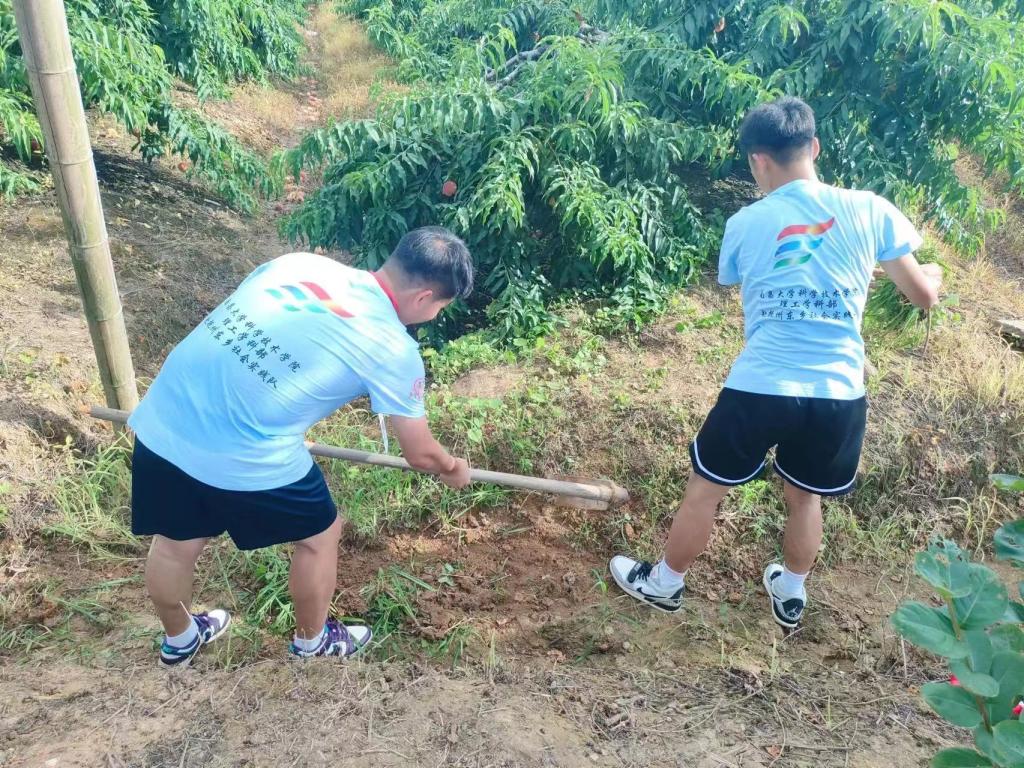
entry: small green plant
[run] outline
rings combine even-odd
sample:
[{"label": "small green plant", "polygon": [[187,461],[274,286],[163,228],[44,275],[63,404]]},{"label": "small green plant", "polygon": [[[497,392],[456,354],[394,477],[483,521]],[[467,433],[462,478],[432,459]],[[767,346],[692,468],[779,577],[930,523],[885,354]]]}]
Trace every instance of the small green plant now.
[{"label": "small green plant", "polygon": [[476,332],[462,337],[447,344],[440,350],[427,347],[423,352],[435,382],[441,384],[451,384],[460,376],[475,368],[515,363],[515,355],[509,350],[500,350],[486,332]]},{"label": "small green plant", "polygon": [[462,658],[467,648],[478,636],[477,630],[469,624],[466,619],[449,628],[442,637],[427,648],[428,653],[435,658],[450,658],[451,666],[454,669]]},{"label": "small green plant", "polygon": [[10,513],[5,497],[11,494],[11,487],[9,483],[3,482],[0,485],[0,527],[6,527]]},{"label": "small green plant", "polygon": [[1008,474],[995,474],[991,476],[991,480],[996,487],[1001,490],[1015,492],[1024,492],[1024,477]]},{"label": "small green plant", "polygon": [[[453,667],[461,660],[467,647],[478,635],[476,629],[465,619],[442,631],[422,624],[416,610],[416,602],[421,593],[439,591],[408,570],[395,566],[379,570],[374,581],[363,588],[362,593],[367,605],[367,615],[372,625],[375,637],[376,653],[384,657],[414,653],[423,653],[436,659],[449,658]],[[459,568],[447,562],[437,581],[444,586],[454,585],[452,578]]]},{"label": "small green plant", "polygon": [[[1018,705],[1024,692],[1024,604],[1011,599],[995,571],[973,561],[951,540],[935,540],[915,560],[915,572],[935,590],[944,604],[939,608],[915,601],[903,602],[892,617],[892,624],[905,639],[922,649],[947,659],[952,675],[949,682],[931,682],[922,687],[922,696],[932,709],[950,723],[973,731],[975,749],[958,747],[940,752],[932,759],[933,768],[964,768],[975,766],[1024,767],[1024,724],[1017,719],[1020,711]],[[995,534],[995,557],[1011,561],[1015,566],[1024,567],[1024,519],[1003,525]],[[1018,589],[1024,598],[1024,582]]]},{"label": "small green plant", "polygon": [[119,441],[100,450],[93,459],[78,459],[68,453],[68,472],[59,482],[54,491],[54,500],[57,511],[56,517],[42,528],[45,534],[65,537],[100,559],[134,559],[143,553],[142,543],[131,534],[128,518],[130,471],[128,460],[129,450],[126,440]]},{"label": "small green plant", "polygon": [[698,319],[693,323],[693,327],[699,329],[706,329],[721,326],[724,322],[724,316],[722,312],[716,310],[705,316]]},{"label": "small green plant", "polygon": [[457,564],[447,563],[447,562],[443,564],[441,573],[437,577],[438,584],[451,588],[454,588],[455,584],[454,578],[455,579],[460,568]]},{"label": "small green plant", "polygon": [[290,560],[283,553],[281,547],[277,546],[243,553],[245,574],[254,582],[255,589],[246,608],[246,616],[252,622],[278,635],[284,635],[294,627],[294,608],[289,591],[289,580]]},{"label": "small green plant", "polygon": [[382,645],[402,630],[407,623],[415,624],[417,619],[414,602],[420,592],[435,592],[434,587],[405,570],[396,566],[391,566],[378,572],[376,579],[362,589],[362,595],[365,599],[377,642]]},{"label": "small green plant", "polygon": [[747,524],[757,541],[775,540],[780,536],[784,523],[783,505],[772,482],[765,479],[758,479],[740,487],[737,497],[737,507],[740,514],[748,520]]}]

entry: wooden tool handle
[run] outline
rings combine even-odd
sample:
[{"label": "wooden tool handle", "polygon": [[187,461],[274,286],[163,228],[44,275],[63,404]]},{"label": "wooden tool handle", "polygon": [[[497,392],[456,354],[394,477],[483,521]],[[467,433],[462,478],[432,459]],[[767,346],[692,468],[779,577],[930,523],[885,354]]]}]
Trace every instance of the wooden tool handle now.
[{"label": "wooden tool handle", "polygon": [[[585,499],[613,504],[629,501],[629,491],[609,481],[587,483],[564,481],[476,469],[471,469],[471,479],[475,482],[481,482],[518,489]],[[422,471],[412,467],[403,458],[359,450],[332,446],[307,441],[306,445],[313,455],[357,463],[418,472]],[[97,406],[93,406],[87,410],[93,418],[124,424],[130,414],[126,411]]]}]

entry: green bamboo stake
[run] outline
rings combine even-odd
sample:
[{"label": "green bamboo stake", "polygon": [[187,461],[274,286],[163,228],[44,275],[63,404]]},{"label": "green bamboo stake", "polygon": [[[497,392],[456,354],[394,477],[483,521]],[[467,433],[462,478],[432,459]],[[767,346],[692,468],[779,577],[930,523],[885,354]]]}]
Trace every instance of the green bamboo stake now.
[{"label": "green bamboo stake", "polygon": [[14,10],[23,56],[38,117],[45,139],[45,147],[70,247],[70,253],[108,406],[129,409],[138,404],[138,392],[109,245],[89,135],[70,42],[64,6],[62,0],[14,0]]}]

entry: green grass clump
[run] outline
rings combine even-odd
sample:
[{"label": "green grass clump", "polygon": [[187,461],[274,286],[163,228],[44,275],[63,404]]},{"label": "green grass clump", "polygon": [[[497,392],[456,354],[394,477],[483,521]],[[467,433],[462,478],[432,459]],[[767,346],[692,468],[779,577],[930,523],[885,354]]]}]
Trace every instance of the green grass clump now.
[{"label": "green grass clump", "polygon": [[67,471],[56,484],[53,495],[56,516],[42,528],[45,534],[64,538],[84,548],[99,559],[120,560],[137,558],[144,550],[143,542],[131,534],[129,510],[131,473],[129,462],[130,448],[126,439],[120,439],[114,443],[101,449],[91,458],[77,458],[69,453],[67,457]]}]

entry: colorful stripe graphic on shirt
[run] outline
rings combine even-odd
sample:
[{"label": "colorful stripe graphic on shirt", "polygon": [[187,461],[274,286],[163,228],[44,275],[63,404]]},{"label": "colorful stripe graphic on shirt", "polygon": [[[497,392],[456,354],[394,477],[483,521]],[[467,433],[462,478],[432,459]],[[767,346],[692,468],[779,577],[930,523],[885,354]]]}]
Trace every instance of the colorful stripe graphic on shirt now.
[{"label": "colorful stripe graphic on shirt", "polygon": [[[298,285],[283,285],[277,288],[270,288],[264,289],[267,293],[282,303],[285,310],[293,312],[299,312],[304,310],[319,314],[332,313],[342,318],[351,318],[355,315],[346,310],[324,289],[318,284],[302,280]],[[298,286],[303,286],[312,296],[308,295],[304,289]]]},{"label": "colorful stripe graphic on shirt", "polygon": [[824,222],[811,224],[800,224],[790,225],[782,229],[777,237],[777,241],[786,240],[777,249],[774,255],[776,260],[772,270],[793,266],[801,265],[809,261],[813,255],[812,251],[816,250],[824,242],[824,237],[814,237],[824,234],[830,230],[836,221],[833,217]]},{"label": "colorful stripe graphic on shirt", "polygon": [[791,225],[784,228],[777,237],[778,241],[794,235],[806,234],[809,235],[818,235],[823,234],[829,230],[835,224],[835,218],[833,217],[824,222],[816,224],[805,224]]}]

